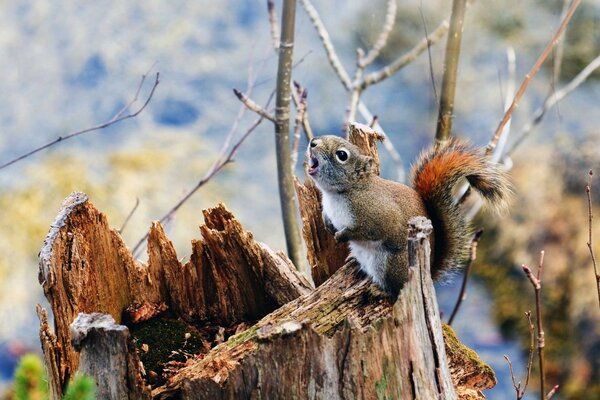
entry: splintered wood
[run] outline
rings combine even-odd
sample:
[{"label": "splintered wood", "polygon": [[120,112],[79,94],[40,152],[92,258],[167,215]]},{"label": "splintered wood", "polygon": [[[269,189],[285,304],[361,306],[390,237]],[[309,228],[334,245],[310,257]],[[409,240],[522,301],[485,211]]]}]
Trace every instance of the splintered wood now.
[{"label": "splintered wood", "polygon": [[73,193],[65,201],[47,237],[40,255],[40,282],[54,314],[54,333],[48,328],[44,310],[40,309],[41,333],[47,363],[52,361],[49,380],[54,391],[59,397],[79,366],[79,353],[72,347],[69,327],[79,313],[101,312],[111,315],[118,324],[122,322],[124,311],[134,309],[136,313],[125,313],[131,320],[131,314],[143,321],[143,313],[165,306],[178,317],[189,322],[207,321],[226,326],[238,323],[255,321],[293,299],[310,291],[310,286],[306,279],[297,273],[287,257],[254,240],[252,234],[242,229],[241,225],[223,205],[204,212],[206,224],[200,227],[203,240],[194,240],[191,259],[184,266],[179,262],[173,246],[158,222],[151,226],[148,242],[148,264],[134,260],[117,232],[109,228],[106,217],[91,204],[84,193]]},{"label": "splintered wood", "polygon": [[[409,280],[395,303],[361,274],[354,260],[345,261],[349,249],[337,245],[323,225],[316,187],[297,183],[309,259],[316,290],[297,272],[286,256],[255,240],[222,204],[204,212],[204,224],[200,228],[201,238],[193,241],[190,259],[183,266],[159,222],[152,224],[148,238],[148,263],[135,261],[117,232],[109,228],[106,218],[79,192],[67,197],[40,251],[40,281],[54,314],[54,330],[49,327],[46,311],[39,307],[40,333],[52,399],[60,399],[70,378],[79,370],[93,374],[99,383],[111,378],[97,369],[114,371],[115,385],[127,396],[106,394],[106,398],[201,399],[287,398],[346,399],[350,398],[467,399],[484,398],[480,391],[494,385],[493,371],[472,351],[464,347],[448,329],[442,329],[429,270],[429,246],[426,220],[412,225]],[[367,126],[353,125],[350,139],[376,158],[376,136]],[[160,348],[168,342],[177,348]],[[115,350],[123,355],[108,354]]]}]

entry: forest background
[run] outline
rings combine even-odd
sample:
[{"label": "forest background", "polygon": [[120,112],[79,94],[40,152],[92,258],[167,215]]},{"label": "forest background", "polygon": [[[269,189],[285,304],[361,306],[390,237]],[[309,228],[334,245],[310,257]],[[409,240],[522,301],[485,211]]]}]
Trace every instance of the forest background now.
[{"label": "forest background", "polygon": [[[131,100],[143,73],[160,71],[161,82],[147,109],[134,119],[70,141],[0,171],[0,379],[9,381],[17,357],[27,351],[39,352],[35,304],[45,301],[37,280],[37,253],[63,198],[74,190],[83,190],[118,229],[139,199],[139,204],[122,235],[131,248],[146,232],[152,220],[160,218],[200,179],[216,158],[231,125],[241,135],[256,117],[239,104],[231,89],[247,90],[250,82],[253,99],[264,104],[274,87],[277,61],[271,40],[266,1],[227,1],[118,3],[101,1],[91,3],[6,1],[0,3],[0,163],[57,137],[105,121]],[[462,340],[491,364],[499,376],[499,386],[489,393],[491,398],[513,391],[503,354],[520,366],[529,340],[522,313],[533,307],[530,287],[519,267],[522,263],[535,264],[540,250],[546,249],[545,281],[550,378],[566,386],[563,393],[582,397],[600,368],[600,325],[587,246],[586,171],[599,167],[600,86],[597,73],[549,112],[513,156],[517,197],[508,219],[486,221],[486,231],[465,305],[454,324]],[[454,133],[485,146],[502,115],[507,77],[506,48],[515,48],[518,83],[558,27],[563,1],[510,2],[473,2],[467,12],[457,86]],[[277,250],[286,248],[280,221],[272,126],[263,123],[243,144],[232,163],[181,208],[166,226],[181,259],[190,253],[189,239],[197,237],[202,209],[223,200],[255,237]],[[391,78],[367,90],[361,98],[375,114],[401,156],[404,168],[432,141],[438,112],[430,66],[439,92],[444,46],[437,44]],[[328,64],[321,43],[305,13],[299,8],[296,34],[294,79],[308,89],[309,119],[316,134],[341,133],[348,96]],[[517,134],[551,90],[558,90],[600,53],[600,4],[584,1],[567,30],[560,78],[553,77],[552,58],[531,85],[514,116],[513,129]],[[369,47],[379,32],[385,13],[385,0],[376,5],[336,0],[315,4],[345,65],[354,66],[356,47]],[[439,0],[399,2],[395,30],[374,67],[381,67],[409,49],[450,14],[450,3]],[[438,287],[444,314],[450,313],[460,283],[458,279]],[[383,175],[395,180],[397,166],[382,150]],[[150,81],[140,95],[148,95]]]}]

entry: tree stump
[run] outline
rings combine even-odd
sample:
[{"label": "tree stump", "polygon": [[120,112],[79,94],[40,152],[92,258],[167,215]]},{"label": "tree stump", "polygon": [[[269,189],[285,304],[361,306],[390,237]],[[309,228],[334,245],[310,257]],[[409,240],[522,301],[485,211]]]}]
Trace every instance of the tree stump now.
[{"label": "tree stump", "polygon": [[[480,391],[495,384],[493,373],[473,352],[463,347],[448,328],[442,329],[429,270],[429,226],[425,219],[414,220],[410,228],[410,279],[395,303],[360,273],[354,261],[343,262],[348,250],[337,247],[322,225],[316,189],[297,183],[300,198],[304,229],[316,289],[296,271],[287,257],[256,241],[222,204],[204,212],[205,223],[200,228],[202,239],[193,241],[190,260],[182,265],[159,223],[152,224],[148,240],[148,263],[136,262],[116,231],[110,229],[105,216],[95,209],[84,194],[74,193],[66,199],[40,253],[40,281],[54,313],[54,331],[48,325],[45,309],[38,308],[41,324],[40,335],[53,398],[59,399],[72,375],[88,360],[73,347],[74,333],[68,329],[80,313],[104,313],[114,318],[113,331],[129,332],[120,339],[129,370],[114,377],[135,383],[128,394],[129,398],[185,399],[292,398],[341,399],[350,398],[455,399],[484,398]],[[376,138],[367,127],[354,125],[355,141],[375,149]],[[87,335],[85,345],[100,352],[110,352],[95,335]],[[101,373],[85,367],[99,382]],[[130,354],[135,345],[141,363]]]}]

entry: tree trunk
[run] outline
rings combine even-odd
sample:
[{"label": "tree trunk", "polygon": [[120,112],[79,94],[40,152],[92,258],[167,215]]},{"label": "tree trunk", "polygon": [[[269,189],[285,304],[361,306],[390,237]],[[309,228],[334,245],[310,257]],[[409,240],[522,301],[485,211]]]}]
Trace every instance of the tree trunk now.
[{"label": "tree trunk", "polygon": [[[343,263],[348,250],[335,244],[322,225],[318,195],[314,187],[297,184],[309,259],[318,288],[312,289],[283,253],[277,253],[255,240],[223,205],[204,212],[205,224],[199,228],[203,239],[193,241],[190,260],[182,265],[158,222],[150,228],[147,264],[135,261],[115,230],[110,230],[105,216],[92,206],[85,195],[76,192],[65,201],[40,254],[40,281],[54,313],[54,332],[49,328],[44,310],[39,308],[42,344],[53,398],[59,398],[74,372],[84,368],[100,382],[104,376],[96,369],[81,366],[90,359],[73,349],[71,325],[80,313],[102,312],[114,318],[113,331],[126,332],[115,340],[128,363],[127,382],[137,382],[136,392],[130,384],[128,397],[212,399],[247,398],[347,398],[460,399],[482,398],[480,390],[494,386],[494,372],[458,341],[448,326],[442,329],[429,270],[429,226],[424,218],[413,222],[410,233],[410,279],[395,303],[360,273],[354,260]],[[84,343],[96,352],[94,358],[113,357],[116,346],[104,346],[98,335],[87,335]],[[376,152],[376,139],[365,126],[353,126],[354,142]],[[140,363],[131,355],[132,343],[137,347]],[[131,378],[143,375],[144,384]],[[124,379],[121,372],[115,379]]]}]

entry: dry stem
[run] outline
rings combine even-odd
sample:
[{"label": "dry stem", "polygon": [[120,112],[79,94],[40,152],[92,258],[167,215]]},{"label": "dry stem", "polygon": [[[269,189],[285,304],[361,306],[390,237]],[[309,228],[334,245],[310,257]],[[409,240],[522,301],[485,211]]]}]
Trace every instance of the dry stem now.
[{"label": "dry stem", "polygon": [[430,46],[436,43],[448,32],[449,24],[445,19],[431,34],[428,38],[424,38],[420,41],[409,51],[378,71],[373,72],[365,76],[360,83],[361,89],[363,90],[372,85],[378,83],[391,76],[402,68],[412,62]]},{"label": "dry stem", "polygon": [[267,6],[271,31],[270,29],[273,47],[277,52],[279,50],[280,42],[280,38],[275,7],[273,0],[267,0]]},{"label": "dry stem", "polygon": [[467,0],[454,0],[453,3],[450,24],[445,53],[444,68],[440,98],[440,103],[436,131],[436,143],[439,144],[448,141],[451,135],[454,104],[457,74],[464,19],[467,4]]},{"label": "dry stem", "polygon": [[530,121],[521,129],[514,142],[506,152],[509,156],[522,142],[535,126],[539,124],[548,110],[572,92],[584,82],[594,71],[600,67],[600,55],[591,62],[574,78],[566,85],[558,91],[554,91],[534,113]]},{"label": "dry stem", "polygon": [[358,63],[359,68],[364,69],[374,61],[379,55],[384,46],[386,45],[390,34],[394,26],[397,12],[397,5],[396,0],[388,0],[385,21],[381,31],[373,46],[366,56],[359,58]]},{"label": "dry stem", "polygon": [[508,356],[504,354],[504,357],[508,364],[512,382],[513,388],[515,389],[516,395],[517,400],[521,400],[524,396],[530,379],[533,361],[533,356],[535,344],[535,336],[534,327],[531,318],[531,310],[525,313],[529,325],[530,339],[530,344],[528,356],[528,361],[526,366],[525,375],[526,373],[524,386],[522,385],[520,380],[517,384],[515,375],[512,364]]},{"label": "dry stem", "polygon": [[292,70],[295,24],[296,0],[283,0],[281,27],[280,31],[281,35],[277,75],[275,121],[275,134],[277,165],[279,196],[288,256],[298,270],[302,265],[301,242],[300,231],[297,221],[297,214],[296,197],[292,169],[290,165],[291,155],[289,131],[291,88],[292,81],[291,76]]},{"label": "dry stem", "polygon": [[[222,170],[226,165],[233,161],[233,158],[239,148],[247,138],[260,124],[264,120],[264,116],[260,116],[235,143],[228,152],[228,146],[233,136],[234,130],[231,130],[221,151],[220,155],[217,159],[211,166],[206,173],[189,192],[186,193],[159,221],[161,224],[170,219],[177,212],[180,207],[188,201],[190,197]],[[134,257],[138,257],[138,251],[147,239],[149,234],[147,232],[136,244],[133,248],[132,253]],[[270,95],[267,105],[272,100],[273,94]]]},{"label": "dry stem", "polygon": [[64,136],[60,136],[56,139],[46,144],[32,150],[1,165],[0,166],[0,170],[13,164],[29,157],[56,144],[78,136],[87,133],[103,129],[120,122],[138,116],[146,107],[149,103],[159,83],[159,72],[156,73],[155,80],[151,89],[145,101],[139,109],[132,113],[125,115],[123,115],[137,100],[149,72],[143,75],[132,100],[128,103],[109,120],[108,121],[95,126],[68,134]]},{"label": "dry stem", "polygon": [[136,201],[135,204],[131,210],[128,214],[121,226],[119,230],[118,229],[119,234],[122,234],[125,228],[133,215],[137,209],[140,203],[140,201],[138,197],[136,197]]},{"label": "dry stem", "polygon": [[305,121],[305,117],[307,105],[307,92],[306,88],[301,87],[297,82],[294,82],[294,89],[293,93],[295,93],[298,99],[296,116],[294,126],[294,134],[292,150],[292,168],[294,168],[297,162],[298,158],[298,151],[300,139],[300,127],[303,123]]},{"label": "dry stem", "polygon": [[544,257],[544,251],[541,251],[538,265],[536,275],[534,275],[529,267],[525,265],[522,266],[523,269],[531,283],[534,289],[535,295],[535,301],[537,333],[537,343],[540,378],[540,395],[542,400],[545,400],[545,367],[544,358],[545,334],[543,329],[542,316],[541,291],[542,285],[542,269]]},{"label": "dry stem", "polygon": [[588,185],[586,186],[586,190],[588,202],[588,240],[587,244],[590,254],[593,266],[595,277],[598,296],[599,306],[600,308],[600,274],[598,273],[598,269],[595,256],[593,249],[592,234],[592,227],[593,215],[592,208],[591,187],[592,183],[593,171],[589,170],[589,176]]},{"label": "dry stem", "polygon": [[504,115],[486,149],[486,154],[489,155],[495,148],[502,132],[503,128],[511,117],[514,111],[517,107],[523,95],[529,84],[551,52],[553,47],[556,45],[573,14],[581,2],[581,0],[573,0],[557,31],[550,42],[537,60],[535,64],[527,74],[512,102],[511,105]]},{"label": "dry stem", "polygon": [[239,90],[234,88],[233,91],[237,98],[250,110],[256,113],[262,117],[272,122],[275,122],[275,117],[269,112],[256,103],[251,99]]},{"label": "dry stem", "polygon": [[469,256],[468,260],[466,264],[464,275],[458,298],[448,321],[448,325],[451,325],[462,303],[466,298],[466,289],[468,281],[472,268],[473,263],[476,258],[476,252],[478,243],[483,233],[483,229],[479,229],[474,235],[471,242]]}]

